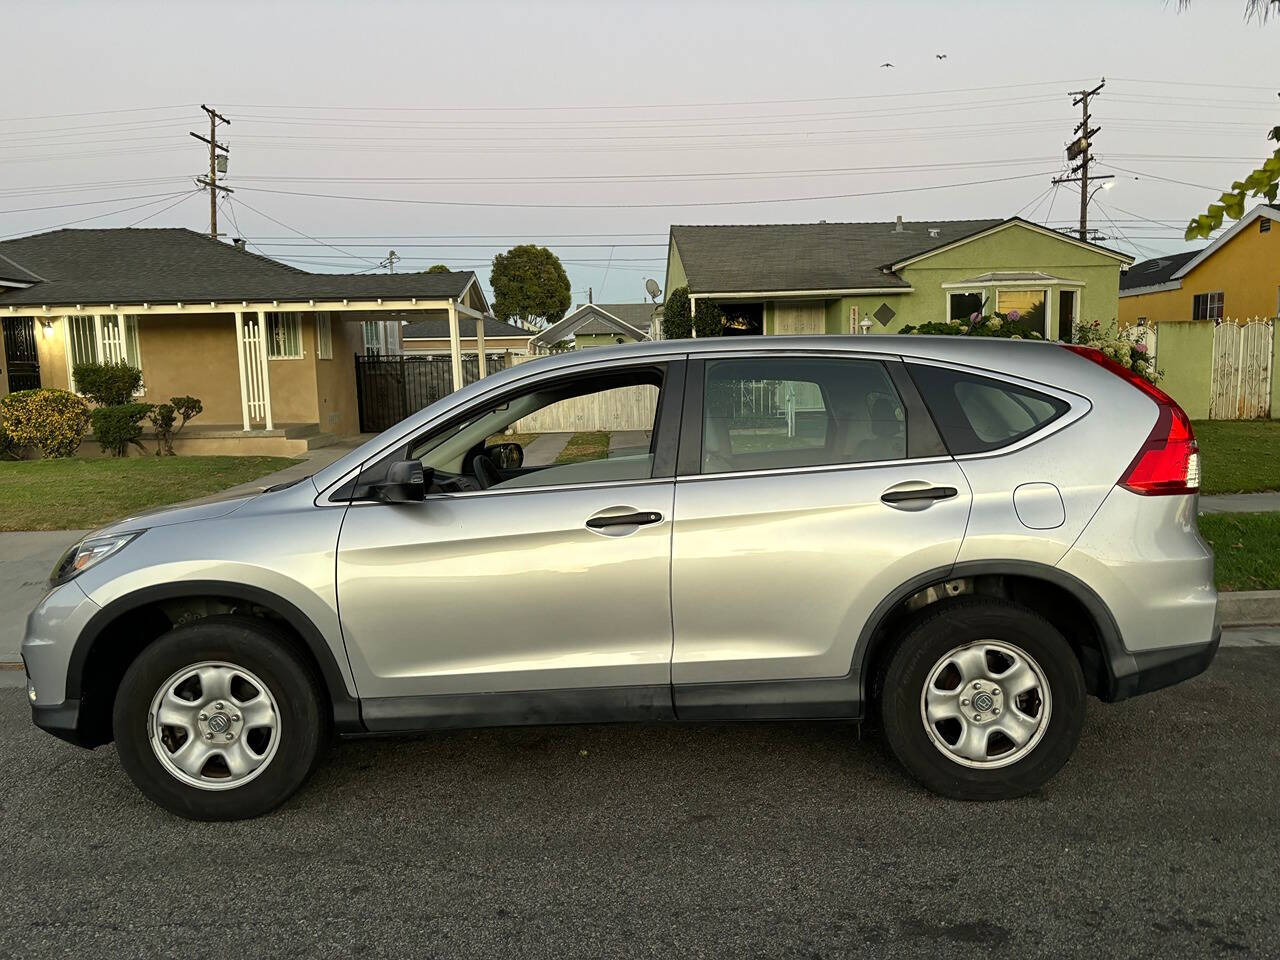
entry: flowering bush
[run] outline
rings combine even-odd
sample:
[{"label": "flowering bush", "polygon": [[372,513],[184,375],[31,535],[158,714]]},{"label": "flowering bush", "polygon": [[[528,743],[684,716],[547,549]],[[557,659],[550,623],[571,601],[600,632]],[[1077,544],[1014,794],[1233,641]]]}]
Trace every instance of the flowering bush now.
[{"label": "flowering bush", "polygon": [[923,335],[951,335],[1042,340],[1044,335],[1033,323],[1029,323],[1016,309],[1005,313],[982,314],[974,311],[967,321],[956,319],[944,322],[931,322],[919,325],[904,326],[899,333]]},{"label": "flowering bush", "polygon": [[1105,355],[1153,383],[1157,383],[1163,375],[1163,371],[1157,368],[1145,342],[1145,328],[1134,326],[1119,328],[1114,321],[1104,326],[1097,320],[1088,322],[1082,321],[1076,324],[1074,338],[1076,343],[1100,349]]},{"label": "flowering bush", "polygon": [[75,453],[89,425],[88,406],[75,394],[62,390],[45,388],[11,393],[0,399],[0,431],[7,437],[7,444],[16,450],[34,448],[39,450],[43,458],[69,457]]}]

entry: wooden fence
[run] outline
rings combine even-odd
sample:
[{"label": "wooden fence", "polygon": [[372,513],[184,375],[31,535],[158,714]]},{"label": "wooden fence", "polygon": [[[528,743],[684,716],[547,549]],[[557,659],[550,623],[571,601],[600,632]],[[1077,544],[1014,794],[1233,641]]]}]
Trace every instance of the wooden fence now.
[{"label": "wooden fence", "polygon": [[516,422],[514,429],[521,433],[595,431],[652,430],[655,421],[658,392],[657,386],[640,385],[617,388],[554,403]]}]

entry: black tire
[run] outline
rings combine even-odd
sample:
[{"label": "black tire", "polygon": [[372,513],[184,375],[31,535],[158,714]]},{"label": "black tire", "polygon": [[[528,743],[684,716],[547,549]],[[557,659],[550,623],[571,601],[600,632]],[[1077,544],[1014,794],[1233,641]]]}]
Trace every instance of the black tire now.
[{"label": "black tire", "polygon": [[[329,737],[320,682],[310,664],[298,654],[288,638],[260,619],[229,615],[212,616],[171,630],[146,647],[127,669],[116,695],[113,714],[114,737],[121,765],[146,797],[168,810],[187,819],[227,821],[256,817],[277,808],[299,789],[312,772]],[[182,782],[163,765],[152,746],[147,725],[152,700],[166,680],[185,667],[206,661],[224,661],[252,672],[268,687],[278,706],[279,742],[272,757],[259,774],[239,787],[213,791]]]},{"label": "black tire", "polygon": [[[1025,608],[999,599],[961,598],[931,608],[906,626],[887,664],[879,706],[885,736],[893,753],[913,777],[934,793],[961,800],[994,800],[1018,797],[1038,790],[1064,767],[1078,743],[1083,721],[1086,691],[1079,660],[1061,633],[1042,617]],[[1052,698],[1047,725],[1038,743],[1026,755],[1004,767],[974,768],[952,759],[930,737],[922,717],[921,702],[930,673],[937,661],[956,647],[981,640],[993,640],[1021,649],[1040,665]]]}]

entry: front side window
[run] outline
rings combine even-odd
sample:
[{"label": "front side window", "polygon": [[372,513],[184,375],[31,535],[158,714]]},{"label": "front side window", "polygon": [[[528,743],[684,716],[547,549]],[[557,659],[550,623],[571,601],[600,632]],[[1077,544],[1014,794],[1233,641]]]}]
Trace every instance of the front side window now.
[{"label": "front side window", "polygon": [[1019,385],[948,368],[921,364],[909,364],[908,368],[951,454],[956,455],[986,452],[1012,444],[1046,426],[1070,408],[1064,401]]},{"label": "front side window", "polygon": [[417,459],[432,473],[432,492],[451,493],[649,479],[654,469],[653,441],[663,377],[662,367],[647,367],[550,383],[486,408],[468,419],[427,436],[409,446],[408,458]]},{"label": "front side window", "polygon": [[708,361],[704,381],[701,469],[703,474],[846,464],[906,458],[905,410],[882,363],[868,360],[815,358],[753,358]]},{"label": "front side window", "polygon": [[300,313],[292,312],[287,313],[267,313],[268,347],[268,357],[275,359],[296,359],[302,357]]},{"label": "front side window", "polygon": [[1219,321],[1223,319],[1224,313],[1224,292],[1212,292],[1208,293],[1195,295],[1193,299],[1193,320],[1200,321]]}]

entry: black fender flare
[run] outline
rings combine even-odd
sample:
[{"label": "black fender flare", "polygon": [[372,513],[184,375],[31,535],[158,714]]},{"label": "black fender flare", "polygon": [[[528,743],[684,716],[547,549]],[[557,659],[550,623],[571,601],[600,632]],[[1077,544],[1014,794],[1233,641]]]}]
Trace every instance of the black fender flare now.
[{"label": "black fender flare", "polygon": [[84,671],[90,652],[108,626],[124,614],[161,601],[191,597],[220,597],[247,602],[270,610],[291,626],[301,638],[318,666],[332,706],[335,729],[340,733],[364,732],[358,698],[350,695],[333,651],[319,629],[296,605],[272,592],[242,583],[208,580],[170,582],[142,588],[115,599],[94,613],[77,639],[68,663],[65,696],[68,701],[81,699]]},{"label": "black fender flare", "polygon": [[869,660],[872,642],[892,611],[914,594],[931,585],[950,580],[987,575],[1019,576],[1046,581],[1068,592],[1089,612],[1103,647],[1103,661],[1109,673],[1113,694],[1124,688],[1124,679],[1138,673],[1138,664],[1124,644],[1121,632],[1110,610],[1094,590],[1078,578],[1056,567],[1032,561],[991,559],[956,563],[948,567],[935,568],[908,580],[885,597],[875,608],[862,629],[855,646],[851,672],[859,677],[859,691],[862,702],[866,704]]}]

